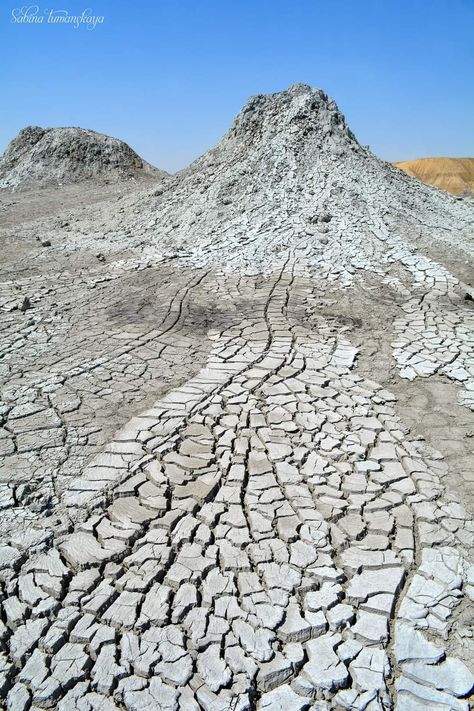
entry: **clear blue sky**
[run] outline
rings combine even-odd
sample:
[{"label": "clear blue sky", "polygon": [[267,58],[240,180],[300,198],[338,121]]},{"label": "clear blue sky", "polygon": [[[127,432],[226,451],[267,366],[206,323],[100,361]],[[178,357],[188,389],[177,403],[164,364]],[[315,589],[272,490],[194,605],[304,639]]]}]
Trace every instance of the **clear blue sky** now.
[{"label": "clear blue sky", "polygon": [[12,11],[27,0],[3,0],[0,12],[0,68],[2,120],[0,126],[0,153],[22,126],[33,124],[44,126],[82,126],[122,138],[153,164],[172,171],[183,167],[220,139],[249,95],[280,90],[297,81],[321,87],[337,101],[358,138],[385,160],[400,160],[432,155],[473,156],[474,148],[474,0],[144,0],[135,3],[123,0],[51,0],[38,2],[40,15],[48,7],[79,15],[86,7],[106,19],[92,31],[65,25],[11,23]]}]

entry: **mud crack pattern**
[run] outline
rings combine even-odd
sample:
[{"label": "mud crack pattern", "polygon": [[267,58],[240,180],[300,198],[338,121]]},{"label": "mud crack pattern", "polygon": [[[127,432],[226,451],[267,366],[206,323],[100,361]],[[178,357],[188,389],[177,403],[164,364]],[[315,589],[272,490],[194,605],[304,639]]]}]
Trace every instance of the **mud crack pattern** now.
[{"label": "mud crack pattern", "polygon": [[[65,488],[56,515],[13,528],[8,542],[0,548],[2,595],[0,682],[8,711],[51,709],[62,711],[181,709],[189,710],[300,709],[468,709],[473,678],[466,665],[445,648],[452,616],[474,589],[474,571],[468,564],[473,525],[465,511],[444,492],[445,464],[419,443],[410,440],[394,411],[394,396],[376,383],[356,375],[357,350],[341,335],[334,335],[321,318],[318,330],[307,328],[305,317],[315,289],[309,274],[294,276],[294,257],[290,255],[279,273],[262,280],[222,277],[206,286],[206,273],[198,273],[193,284],[204,290],[214,283],[216,297],[248,304],[227,324],[207,331],[212,345],[203,367],[129,420]],[[179,297],[168,336],[172,344],[189,287]],[[140,348],[164,342],[164,328]]]}]

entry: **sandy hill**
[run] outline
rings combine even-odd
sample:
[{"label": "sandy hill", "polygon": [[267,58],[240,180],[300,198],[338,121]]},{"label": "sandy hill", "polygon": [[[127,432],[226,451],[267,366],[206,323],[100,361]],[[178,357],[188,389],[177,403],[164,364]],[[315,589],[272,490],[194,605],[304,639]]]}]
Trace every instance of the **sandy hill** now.
[{"label": "sandy hill", "polygon": [[449,192],[457,195],[467,191],[474,193],[474,158],[457,158],[435,157],[395,163],[393,164],[400,168],[409,175],[413,176],[426,183],[440,188]]},{"label": "sandy hill", "polygon": [[58,184],[74,183],[90,179],[115,181],[134,177],[159,176],[163,174],[145,161],[126,144],[122,141],[90,130],[79,128],[44,128],[30,126],[21,130],[17,136],[13,139],[0,159],[0,188],[25,188]]}]

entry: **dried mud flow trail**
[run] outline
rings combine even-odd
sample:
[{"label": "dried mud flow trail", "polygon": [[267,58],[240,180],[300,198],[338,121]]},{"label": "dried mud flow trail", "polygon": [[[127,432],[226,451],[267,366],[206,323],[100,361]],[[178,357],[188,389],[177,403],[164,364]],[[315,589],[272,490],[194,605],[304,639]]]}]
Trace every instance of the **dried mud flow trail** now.
[{"label": "dried mud flow trail", "polygon": [[[6,711],[130,711],[331,710],[469,711],[474,680],[471,600],[474,596],[472,485],[468,475],[473,456],[474,330],[469,288],[450,271],[448,222],[459,212],[459,225],[466,232],[468,205],[449,203],[446,213],[423,213],[425,236],[431,229],[440,257],[436,263],[412,242],[406,207],[380,215],[370,200],[352,225],[338,211],[339,199],[322,176],[325,210],[315,208],[317,186],[305,211],[295,210],[301,191],[287,187],[283,207],[276,187],[274,221],[249,222],[245,246],[238,231],[181,245],[173,255],[131,221],[151,222],[154,213],[144,206],[161,201],[159,226],[175,201],[181,204],[179,232],[197,203],[207,168],[178,177],[169,199],[155,188],[111,196],[91,208],[70,208],[23,221],[25,205],[19,192],[0,233],[6,256],[0,284],[2,405],[1,541],[0,689]],[[317,99],[299,86],[284,93],[284,105],[301,118],[301,101]],[[120,233],[97,236],[125,204]],[[429,402],[426,422],[404,421],[411,400],[420,418]],[[27,256],[28,274],[15,262],[18,250]],[[440,420],[450,430],[436,448]],[[471,261],[470,243],[464,240],[466,262]],[[447,448],[450,433],[459,448]],[[49,234],[51,246],[38,245]]]}]

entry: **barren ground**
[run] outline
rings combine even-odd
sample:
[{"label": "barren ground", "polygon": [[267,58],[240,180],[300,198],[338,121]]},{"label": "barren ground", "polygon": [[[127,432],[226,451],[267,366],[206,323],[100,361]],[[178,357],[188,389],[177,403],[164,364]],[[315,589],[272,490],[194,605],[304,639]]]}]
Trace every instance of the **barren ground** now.
[{"label": "barren ground", "polygon": [[0,193],[1,422],[0,529],[0,694],[8,711],[165,711],[443,710],[469,711],[473,686],[473,640],[474,340],[472,216],[468,205],[413,182],[357,144],[334,103],[323,92],[299,84],[280,94],[251,99],[220,143],[179,176],[155,182],[80,185],[32,192]]}]

